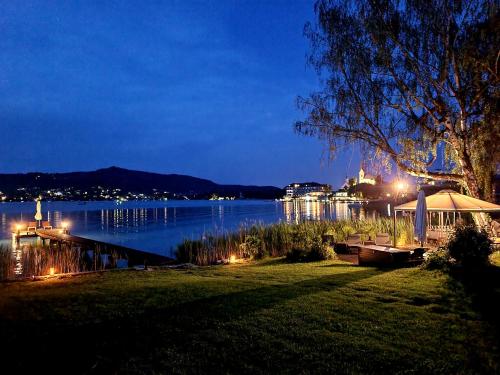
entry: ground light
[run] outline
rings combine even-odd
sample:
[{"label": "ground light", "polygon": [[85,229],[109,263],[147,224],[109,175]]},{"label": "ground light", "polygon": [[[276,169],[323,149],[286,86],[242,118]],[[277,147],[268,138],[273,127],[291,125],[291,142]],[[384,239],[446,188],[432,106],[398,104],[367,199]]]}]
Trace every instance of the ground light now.
[{"label": "ground light", "polygon": [[68,231],[69,226],[70,228],[70,223],[67,221],[63,221],[61,224],[62,229],[61,232],[62,233],[67,233]]},{"label": "ground light", "polygon": [[236,261],[236,259],[235,255],[231,255],[229,261],[229,263],[234,264]]},{"label": "ground light", "polygon": [[54,267],[50,267],[49,271],[49,275],[52,276],[55,274],[55,269]]}]

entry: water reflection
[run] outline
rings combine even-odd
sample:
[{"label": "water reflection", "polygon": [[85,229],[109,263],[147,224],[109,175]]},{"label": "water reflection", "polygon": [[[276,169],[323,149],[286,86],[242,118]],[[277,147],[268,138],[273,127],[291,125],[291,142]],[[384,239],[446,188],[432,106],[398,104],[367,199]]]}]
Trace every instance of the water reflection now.
[{"label": "water reflection", "polygon": [[347,203],[343,202],[329,202],[307,201],[291,201],[289,202],[283,202],[283,212],[284,220],[288,223],[298,223],[304,220],[339,220],[350,219],[359,214],[356,213],[356,208],[349,208]]},{"label": "water reflection", "polygon": [[[49,220],[54,227],[59,227],[62,221],[69,221],[71,225],[71,233],[116,244],[172,256],[176,245],[186,238],[199,239],[204,233],[236,230],[242,223],[248,224],[261,223],[266,224],[282,221],[289,223],[298,223],[304,220],[335,220],[373,218],[377,213],[366,209],[362,206],[357,206],[343,202],[294,201],[290,202],[258,201],[240,201],[222,202],[193,201],[164,204],[159,207],[148,207],[149,202],[136,202],[146,207],[117,207],[107,201],[108,207],[101,203],[92,209],[92,202],[83,207],[72,204],[59,202],[45,211],[44,220]],[[22,220],[28,221],[32,216],[33,204],[18,204],[17,211],[1,212],[4,206],[0,206],[0,238],[10,239],[10,225],[14,222]]]}]

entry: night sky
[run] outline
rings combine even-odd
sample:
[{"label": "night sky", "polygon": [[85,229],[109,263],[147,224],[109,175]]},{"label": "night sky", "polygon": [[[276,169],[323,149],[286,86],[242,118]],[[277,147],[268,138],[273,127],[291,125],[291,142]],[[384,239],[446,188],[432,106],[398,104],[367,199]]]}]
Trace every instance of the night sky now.
[{"label": "night sky", "polygon": [[313,1],[253,1],[196,2],[181,1],[135,2],[53,2],[11,1],[0,4],[0,126],[1,146],[0,173],[36,171],[55,172],[95,169],[114,165],[126,168],[166,173],[188,174],[222,183],[286,185],[290,182],[315,180],[339,186],[344,179],[350,162],[350,173],[357,173],[359,166],[358,152],[347,151],[333,162],[329,162],[323,144],[318,140],[296,134],[293,129],[294,120],[304,117],[295,107],[296,95],[306,95],[316,89],[319,81],[313,69],[305,64],[309,45],[302,33],[305,21],[313,21]]}]

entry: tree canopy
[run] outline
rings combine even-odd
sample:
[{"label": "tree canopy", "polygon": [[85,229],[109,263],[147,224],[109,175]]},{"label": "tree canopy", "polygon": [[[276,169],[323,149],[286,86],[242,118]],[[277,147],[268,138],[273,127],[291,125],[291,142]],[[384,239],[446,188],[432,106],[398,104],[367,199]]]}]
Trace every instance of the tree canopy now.
[{"label": "tree canopy", "polygon": [[[475,197],[488,197],[491,193],[492,177],[500,157],[499,87],[500,33],[500,15],[497,1],[395,0],[320,0],[315,4],[316,22],[305,25],[305,34],[312,44],[308,60],[316,69],[321,80],[322,88],[306,97],[298,97],[298,105],[306,114],[306,118],[295,123],[296,130],[302,134],[316,136],[326,141],[333,155],[343,143],[358,143],[387,165],[392,161],[401,170],[414,176],[459,182]],[[436,169],[436,161],[443,163],[446,168]]]}]

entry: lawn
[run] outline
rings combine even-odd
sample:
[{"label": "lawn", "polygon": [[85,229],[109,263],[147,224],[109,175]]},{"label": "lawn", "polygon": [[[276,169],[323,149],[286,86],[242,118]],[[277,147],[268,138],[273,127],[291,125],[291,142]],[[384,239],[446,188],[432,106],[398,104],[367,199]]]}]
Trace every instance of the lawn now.
[{"label": "lawn", "polygon": [[3,362],[23,372],[29,370],[74,373],[87,372],[172,373],[268,373],[283,372],[294,373],[325,372],[348,373],[494,373],[499,371],[498,334],[498,306],[484,302],[500,296],[498,282],[476,293],[477,285],[464,285],[436,271],[427,271],[416,268],[394,269],[362,268],[338,261],[291,264],[278,258],[254,263],[208,267],[186,270],[114,271],[62,279],[0,284],[0,328],[4,342],[8,343],[2,350]]}]

